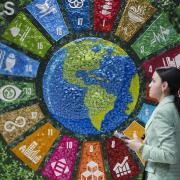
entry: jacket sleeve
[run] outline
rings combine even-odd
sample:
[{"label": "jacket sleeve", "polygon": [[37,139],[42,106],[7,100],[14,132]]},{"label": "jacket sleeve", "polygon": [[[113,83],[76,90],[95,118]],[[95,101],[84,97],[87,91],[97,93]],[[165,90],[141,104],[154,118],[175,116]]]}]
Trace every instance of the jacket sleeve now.
[{"label": "jacket sleeve", "polygon": [[154,133],[156,133],[151,135],[155,137],[153,138],[157,138],[158,143],[154,146],[145,144],[142,150],[142,155],[144,159],[149,161],[156,162],[172,164],[176,164],[177,162],[176,163],[177,150],[175,132],[175,125],[173,119],[173,115],[172,117],[169,115],[172,115],[172,112],[170,112],[166,111],[162,109],[155,115],[154,119],[155,118],[152,123],[153,123]]}]

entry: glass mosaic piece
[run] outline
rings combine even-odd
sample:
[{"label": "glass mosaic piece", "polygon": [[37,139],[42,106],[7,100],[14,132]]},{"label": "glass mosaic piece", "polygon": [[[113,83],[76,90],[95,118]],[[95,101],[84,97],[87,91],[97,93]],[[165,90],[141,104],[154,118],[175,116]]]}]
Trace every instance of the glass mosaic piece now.
[{"label": "glass mosaic piece", "polygon": [[56,179],[67,180],[71,180],[72,178],[72,174],[74,169],[74,165],[76,158],[79,142],[74,138],[69,137],[64,135],[62,139],[56,148],[53,152],[50,158],[43,169],[41,171],[42,175],[47,177],[52,180],[58,180]]},{"label": "glass mosaic piece", "polygon": [[150,117],[155,108],[155,106],[145,103],[144,102],[141,108],[140,112],[139,112],[137,117],[145,124],[146,124]]},{"label": "glass mosaic piece", "polygon": [[106,146],[107,152],[108,162],[110,169],[111,176],[113,180],[124,179],[131,179],[135,176],[137,176],[140,172],[140,170],[137,163],[135,161],[130,154],[127,147],[122,140],[112,137],[114,138],[107,138],[106,141]]},{"label": "glass mosaic piece", "polygon": [[113,24],[117,15],[118,12],[120,8],[121,1],[119,0],[104,0],[106,1],[99,0],[95,0],[94,3],[94,31],[108,32],[112,30]]},{"label": "glass mosaic piece", "polygon": [[156,68],[166,66],[173,66],[179,68],[180,68],[180,46],[176,46],[176,47],[162,53],[156,56],[155,56],[148,60],[143,63],[143,68],[146,74],[147,79],[148,78],[151,78]]},{"label": "glass mosaic piece", "polygon": [[2,37],[8,41],[12,42],[17,45],[28,51],[41,57],[44,57],[51,45],[48,41],[37,29],[23,13],[19,13],[13,20],[3,34]]},{"label": "glass mosaic piece", "polygon": [[60,132],[49,123],[47,123],[38,129],[33,133],[27,137],[21,142],[11,149],[15,155],[19,158],[31,168],[35,171],[36,170],[37,170],[40,164],[43,160],[45,156],[54,142],[58,136]]},{"label": "glass mosaic piece", "polygon": [[113,130],[128,118],[128,115],[134,110],[139,94],[139,77],[137,73],[135,65],[132,59],[128,56],[126,52],[118,46],[108,41],[98,38],[94,38],[83,38],[72,42],[64,46],[55,53],[46,67],[43,79],[43,93],[47,106],[52,117],[64,126],[74,132],[82,134],[100,134]]},{"label": "glass mosaic piece", "polygon": [[180,35],[178,34],[177,33],[172,24],[169,22],[168,15],[164,13],[163,13],[159,15],[159,16],[149,27],[131,46],[136,53],[140,59],[142,59],[150,55],[159,51],[163,48],[171,44],[176,43],[179,39],[180,41]]},{"label": "glass mosaic piece", "polygon": [[[145,136],[145,132],[144,127],[139,124],[138,122],[134,121],[122,132],[125,134],[125,135],[131,139],[133,138],[133,132],[136,131],[136,133],[140,140],[141,138],[142,142]],[[137,155],[141,161],[143,165],[145,165],[145,161],[142,157],[142,156],[140,152],[136,152]]]},{"label": "glass mosaic piece", "polygon": [[38,104],[34,104],[34,105],[29,106],[16,110],[9,112],[3,113],[5,114],[0,115],[0,132],[8,144],[9,143],[10,143],[25,132],[37,123],[44,118],[44,117]]},{"label": "glass mosaic piece", "polygon": [[64,20],[58,4],[56,0],[46,1],[48,0],[35,0],[29,4],[26,8],[44,28],[56,42],[69,33],[68,30],[68,29]]},{"label": "glass mosaic piece", "polygon": [[18,104],[29,101],[29,100],[36,99],[37,97],[36,95],[35,84],[31,82],[18,81],[4,80],[0,80],[0,110],[4,109],[6,107],[11,106],[17,104]]},{"label": "glass mosaic piece", "polygon": [[90,29],[90,23],[91,25],[90,18],[90,4],[89,0],[64,0],[62,1],[66,11],[68,17],[74,31],[81,31]]},{"label": "glass mosaic piece", "polygon": [[10,75],[26,77],[30,77],[35,78],[38,70],[39,64],[39,62],[29,57],[24,54],[17,51],[4,44],[0,43],[0,74],[6,75]]},{"label": "glass mosaic piece", "polygon": [[116,35],[123,39],[123,40],[128,41],[132,38],[135,34],[143,25],[156,11],[156,8],[155,8],[148,2],[144,0],[130,0],[128,1],[122,16],[120,22],[116,31]]},{"label": "glass mosaic piece", "polygon": [[101,146],[100,142],[96,141],[88,141],[83,143],[82,151],[79,165],[78,169],[77,180],[88,179],[101,179],[106,180],[106,176],[105,171],[103,159]]}]

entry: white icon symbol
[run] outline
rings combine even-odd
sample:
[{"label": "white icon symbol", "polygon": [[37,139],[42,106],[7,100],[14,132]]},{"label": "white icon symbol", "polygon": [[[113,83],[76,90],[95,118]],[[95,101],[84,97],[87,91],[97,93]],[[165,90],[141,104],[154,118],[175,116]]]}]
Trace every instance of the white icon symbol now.
[{"label": "white icon symbol", "polygon": [[62,29],[63,31],[62,27],[57,27],[56,30],[56,34],[61,36],[63,33]]},{"label": "white icon symbol", "polygon": [[38,115],[38,113],[36,112],[31,112],[31,117],[34,119],[36,119]]},{"label": "white icon symbol", "polygon": [[21,23],[19,26],[18,28],[16,24],[16,27],[12,27],[10,30],[13,37],[15,37],[19,35],[20,37],[21,35],[20,40],[22,42],[23,42],[29,33],[31,29],[31,27],[29,26],[26,28],[23,34],[20,34],[20,28],[19,27],[21,27]]},{"label": "white icon symbol", "polygon": [[55,162],[53,162],[52,161],[51,166],[54,172],[55,176],[60,176],[68,173],[69,171],[69,167],[68,169],[67,162],[64,160],[66,159],[61,159]]},{"label": "white icon symbol", "polygon": [[104,173],[99,170],[98,165],[96,162],[92,161],[88,162],[90,163],[87,163],[86,167],[87,166],[86,172],[85,170],[81,175],[81,180],[87,179],[91,179],[93,180],[98,179],[96,180],[100,179],[104,180]]},{"label": "white icon symbol", "polygon": [[153,72],[152,67],[152,65],[150,65],[148,71],[152,73]]},{"label": "white icon symbol", "polygon": [[12,72],[13,67],[15,66],[16,60],[15,55],[12,53],[10,53],[6,59],[5,61],[6,67],[6,69],[4,70],[11,72]]},{"label": "white icon symbol", "polygon": [[31,27],[27,27],[23,34],[21,36],[20,41],[23,42],[29,33],[31,29]]},{"label": "white icon symbol", "polygon": [[141,23],[145,20],[144,19],[143,17],[145,13],[144,12],[145,10],[143,6],[141,7],[142,6],[134,7],[136,6],[131,6],[128,11],[128,14],[129,20],[135,23]]},{"label": "white icon symbol", "polygon": [[109,15],[112,13],[110,12],[112,9],[112,0],[106,0],[104,5],[100,6],[102,7],[102,10],[99,12],[103,15]]},{"label": "white icon symbol", "polygon": [[66,149],[72,149],[73,145],[73,143],[71,142],[66,142]]},{"label": "white icon symbol", "polygon": [[84,4],[84,1],[86,0],[68,0],[69,4],[70,7],[73,8],[82,8]]},{"label": "white icon symbol", "polygon": [[4,50],[0,49],[0,68],[2,68],[3,62],[6,52]]},{"label": "white icon symbol", "polygon": [[103,23],[103,28],[105,25],[106,20],[104,18]]},{"label": "white icon symbol", "polygon": [[10,30],[13,37],[15,37],[19,35],[20,29],[21,28],[16,27],[12,27]]},{"label": "white icon symbol", "polygon": [[171,66],[179,68],[180,66],[180,54],[179,54],[173,58],[168,57],[162,58],[163,62],[163,65],[166,66]]},{"label": "white icon symbol", "polygon": [[180,54],[176,55],[178,56],[175,56],[174,60],[176,64],[176,67],[179,68],[180,68]]},{"label": "white icon symbol", "polygon": [[11,132],[17,128],[15,127],[17,127],[21,128],[25,126],[26,122],[26,119],[24,117],[20,116],[18,116],[14,122],[12,121],[6,121],[4,125],[4,129],[9,132]]},{"label": "white icon symbol", "polygon": [[83,23],[83,18],[78,18],[78,25],[82,25]]},{"label": "white icon symbol", "polygon": [[118,163],[120,162],[116,163],[116,164],[114,168],[113,167],[113,172],[114,170],[117,176],[118,177],[126,175],[130,173],[131,173],[131,172],[128,162],[128,156],[126,156],[123,161],[122,163]]},{"label": "white icon symbol", "polygon": [[0,99],[4,101],[9,102],[16,100],[20,95],[22,91],[20,89],[13,85],[6,85],[0,88]]},{"label": "white icon symbol", "polygon": [[166,41],[166,36],[168,36],[170,32],[170,30],[165,28],[161,26],[160,25],[160,29],[159,33],[156,34],[154,31],[153,34],[154,38],[152,39],[151,44],[153,44],[157,42],[160,43],[162,39],[165,43]]},{"label": "white icon symbol", "polygon": [[93,145],[90,145],[89,150],[89,152],[94,152],[94,148]]},{"label": "white icon symbol", "polygon": [[41,159],[41,155],[38,156],[38,152],[39,154],[40,150],[35,150],[36,146],[37,148],[38,143],[35,141],[34,141],[28,146],[30,147],[26,147],[26,145],[21,146],[19,149],[23,154],[35,164],[37,164],[40,160]]},{"label": "white icon symbol", "polygon": [[144,53],[144,46],[141,46],[140,48],[140,52],[143,53]]},{"label": "white icon symbol", "polygon": [[32,72],[32,65],[30,64],[25,66],[25,71],[28,72]]},{"label": "white icon symbol", "polygon": [[111,146],[111,148],[115,148],[115,141],[112,141]]},{"label": "white icon symbol", "polygon": [[38,42],[37,47],[38,45],[38,49],[43,49],[43,43],[42,42]]},{"label": "white icon symbol", "polygon": [[99,12],[103,15],[108,15],[112,13],[108,11],[103,9],[103,10]]},{"label": "white icon symbol", "polygon": [[47,15],[51,13],[55,14],[56,12],[57,14],[57,9],[53,6],[49,7],[51,6],[48,4],[50,0],[45,0],[44,4],[35,4],[36,7],[40,10],[40,14],[41,14],[40,18],[42,18]]},{"label": "white icon symbol", "polygon": [[148,118],[150,116],[150,112],[148,108],[145,108],[145,116]]},{"label": "white icon symbol", "polygon": [[127,27],[123,28],[123,31],[126,36],[127,34]]},{"label": "white icon symbol", "polygon": [[23,88],[23,92],[24,90],[25,94],[30,95],[32,94],[32,89],[30,88]]},{"label": "white icon symbol", "polygon": [[53,136],[53,129],[48,129],[48,136]]}]

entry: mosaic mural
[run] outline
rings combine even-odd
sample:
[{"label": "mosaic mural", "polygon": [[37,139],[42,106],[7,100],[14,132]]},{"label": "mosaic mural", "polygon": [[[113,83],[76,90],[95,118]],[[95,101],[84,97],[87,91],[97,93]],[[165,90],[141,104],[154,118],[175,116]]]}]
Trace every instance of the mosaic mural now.
[{"label": "mosaic mural", "polygon": [[0,30],[1,34],[0,39],[0,115],[1,153],[0,167],[1,171],[0,179],[36,179],[69,180],[74,179],[83,180],[87,179],[110,180],[121,179],[125,180],[140,179],[145,162],[140,153],[132,153],[118,137],[114,135],[114,131],[121,131],[130,138],[135,130],[139,138],[143,141],[144,137],[144,127],[153,111],[156,105],[157,101],[148,96],[148,84],[156,67],[163,66],[175,66],[180,68],[180,47],[178,43],[180,37],[177,31],[176,19],[172,20],[170,10],[176,6],[176,1],[168,4],[169,9],[162,10],[167,4],[144,0],[93,0],[22,0],[20,1],[3,1],[0,5]]}]

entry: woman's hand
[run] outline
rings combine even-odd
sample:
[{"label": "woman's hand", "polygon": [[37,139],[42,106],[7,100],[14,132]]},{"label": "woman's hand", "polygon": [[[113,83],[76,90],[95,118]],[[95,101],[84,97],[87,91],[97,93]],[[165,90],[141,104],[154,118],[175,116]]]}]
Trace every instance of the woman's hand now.
[{"label": "woman's hand", "polygon": [[134,131],[133,134],[133,139],[123,139],[123,140],[129,148],[136,152],[138,152],[140,148],[143,144],[139,139],[136,133],[136,131]]}]

